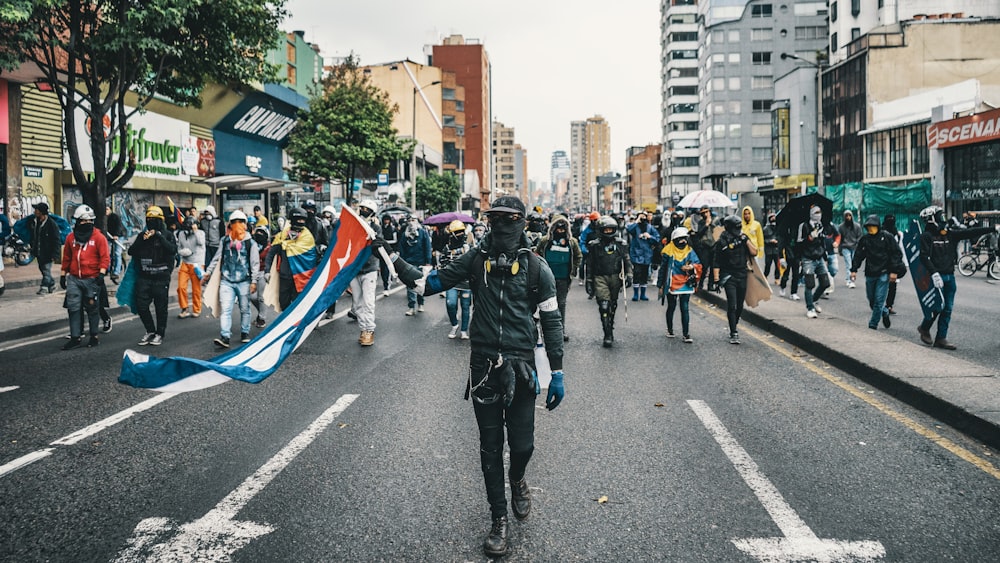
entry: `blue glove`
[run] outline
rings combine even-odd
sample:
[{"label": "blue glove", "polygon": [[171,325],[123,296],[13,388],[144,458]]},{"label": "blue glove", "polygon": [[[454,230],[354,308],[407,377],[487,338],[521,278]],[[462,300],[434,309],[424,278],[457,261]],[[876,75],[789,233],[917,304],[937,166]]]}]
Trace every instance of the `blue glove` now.
[{"label": "blue glove", "polygon": [[551,411],[555,409],[561,402],[565,394],[563,379],[564,374],[560,369],[552,372],[551,377],[551,381],[549,384],[546,402],[546,408]]}]

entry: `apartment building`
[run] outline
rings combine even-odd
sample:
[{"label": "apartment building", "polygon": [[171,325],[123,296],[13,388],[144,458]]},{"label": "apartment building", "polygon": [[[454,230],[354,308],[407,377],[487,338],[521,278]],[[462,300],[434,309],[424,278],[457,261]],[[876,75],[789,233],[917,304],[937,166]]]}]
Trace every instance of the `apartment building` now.
[{"label": "apartment building", "polygon": [[489,201],[504,195],[516,195],[521,196],[516,184],[516,160],[514,136],[514,128],[506,126],[498,121],[493,121],[492,126],[493,136],[492,143],[493,167],[495,175],[492,181],[493,189],[493,194]]},{"label": "apartment building", "polygon": [[595,209],[604,198],[598,195],[596,179],[599,175],[609,173],[611,166],[610,156],[611,144],[610,124],[601,116],[596,115],[585,120],[571,122],[571,139],[570,158],[571,164],[570,177],[569,198],[566,204],[569,209],[584,210]]},{"label": "apartment building", "polygon": [[659,167],[661,155],[661,144],[650,144],[643,147],[631,147],[626,150],[626,202],[634,209],[643,209],[654,212],[661,201],[661,194],[662,178],[659,172]]},{"label": "apartment building", "polygon": [[699,104],[698,90],[699,63],[698,59],[699,39],[698,12],[696,0],[661,0],[661,83],[661,109],[662,149],[660,171],[665,193],[663,204],[674,194],[682,196],[690,191],[699,189]]}]

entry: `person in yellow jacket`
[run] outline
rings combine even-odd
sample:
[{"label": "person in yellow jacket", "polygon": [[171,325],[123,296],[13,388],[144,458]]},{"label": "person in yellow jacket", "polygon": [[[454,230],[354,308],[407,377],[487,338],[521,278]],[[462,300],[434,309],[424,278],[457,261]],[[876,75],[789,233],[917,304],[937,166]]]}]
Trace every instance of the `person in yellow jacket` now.
[{"label": "person in yellow jacket", "polygon": [[746,235],[754,244],[758,250],[758,256],[762,252],[765,247],[763,229],[760,223],[755,220],[754,212],[750,206],[745,206],[742,210],[742,233]]}]

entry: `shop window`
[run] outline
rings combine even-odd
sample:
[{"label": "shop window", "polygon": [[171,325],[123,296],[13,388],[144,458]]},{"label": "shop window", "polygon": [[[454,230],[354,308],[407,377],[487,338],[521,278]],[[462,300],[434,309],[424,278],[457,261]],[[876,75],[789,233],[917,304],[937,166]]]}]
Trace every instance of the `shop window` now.
[{"label": "shop window", "polygon": [[890,172],[891,176],[905,176],[907,173],[908,154],[906,145],[907,141],[907,129],[894,129],[889,134],[889,142]]},{"label": "shop window", "polygon": [[867,166],[866,175],[867,178],[883,178],[886,174],[886,159],[885,148],[887,141],[887,136],[885,132],[881,132],[867,136],[865,145]]}]

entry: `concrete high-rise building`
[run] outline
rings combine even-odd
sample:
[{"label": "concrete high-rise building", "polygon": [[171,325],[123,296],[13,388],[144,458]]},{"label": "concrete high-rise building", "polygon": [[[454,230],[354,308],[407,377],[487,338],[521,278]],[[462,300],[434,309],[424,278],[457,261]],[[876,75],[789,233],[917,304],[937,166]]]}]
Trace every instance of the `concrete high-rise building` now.
[{"label": "concrete high-rise building", "polygon": [[570,174],[570,161],[569,156],[565,150],[557,150],[552,153],[551,159],[550,176],[550,185],[554,187],[558,182],[560,178],[568,178]]},{"label": "concrete high-rise building", "polygon": [[466,179],[473,173],[480,179],[477,209],[486,209],[490,200],[491,182],[494,176],[491,142],[493,135],[491,131],[492,118],[491,99],[491,65],[485,46],[475,39],[467,39],[460,35],[453,35],[444,39],[441,44],[430,46],[430,64],[446,71],[455,72],[456,84],[464,89],[465,95],[462,109],[465,115],[465,125],[461,132],[465,137],[465,147],[462,157]]},{"label": "concrete high-rise building", "polygon": [[774,81],[803,63],[780,55],[792,54],[815,65],[817,51],[826,54],[826,3],[820,2],[773,3],[750,0],[735,2],[731,0],[704,0],[698,4],[699,24],[699,65],[701,69],[698,86],[700,96],[699,117],[699,174],[702,187],[714,189],[730,194],[755,190],[757,176],[770,177],[773,169],[772,106],[774,99]]},{"label": "concrete high-rise building", "polygon": [[493,136],[492,143],[493,168],[496,174],[492,180],[493,192],[491,200],[504,195],[519,195],[516,185],[516,162],[514,135],[514,128],[505,126],[502,122],[494,121],[492,125]]},{"label": "concrete high-rise building", "polygon": [[520,144],[514,144],[514,188],[518,196],[523,201],[527,203],[532,200],[532,195],[529,183],[528,175],[527,150],[523,148]]},{"label": "concrete high-rise building", "polygon": [[699,189],[699,106],[698,87],[699,83],[698,38],[698,10],[695,0],[661,0],[661,50],[662,145],[660,173],[667,199],[676,194],[681,197],[690,191]]},{"label": "concrete high-rise building", "polygon": [[661,155],[661,144],[650,144],[644,147],[630,147],[626,152],[625,203],[635,209],[643,209],[655,212],[657,205],[661,204],[661,182],[662,178],[659,172],[659,167]]},{"label": "concrete high-rise building", "polygon": [[611,156],[610,125],[602,116],[597,115],[582,121],[571,122],[571,139],[570,162],[571,166],[569,195],[565,205],[571,209],[586,210],[596,208],[604,198],[597,194],[597,176],[608,173],[611,167]]}]

